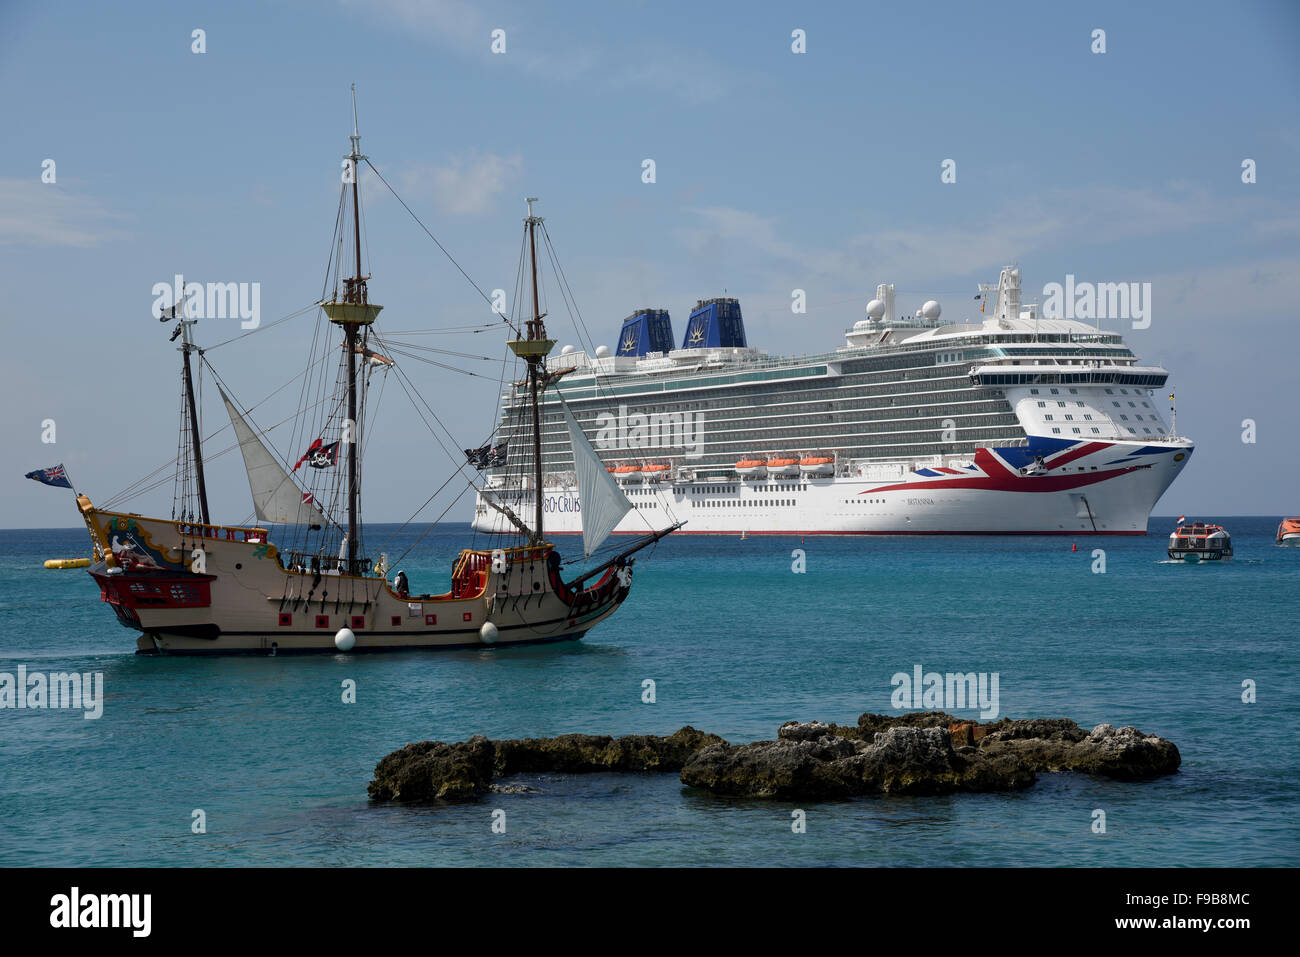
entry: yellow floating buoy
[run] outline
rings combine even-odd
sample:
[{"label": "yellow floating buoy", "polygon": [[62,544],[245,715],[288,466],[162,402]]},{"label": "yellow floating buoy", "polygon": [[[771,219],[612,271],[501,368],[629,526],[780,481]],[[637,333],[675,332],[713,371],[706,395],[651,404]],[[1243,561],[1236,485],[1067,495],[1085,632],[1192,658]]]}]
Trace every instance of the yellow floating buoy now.
[{"label": "yellow floating buoy", "polygon": [[79,558],[75,559],[52,559],[44,561],[44,567],[48,569],[61,569],[84,568],[89,567],[91,563],[90,558]]}]

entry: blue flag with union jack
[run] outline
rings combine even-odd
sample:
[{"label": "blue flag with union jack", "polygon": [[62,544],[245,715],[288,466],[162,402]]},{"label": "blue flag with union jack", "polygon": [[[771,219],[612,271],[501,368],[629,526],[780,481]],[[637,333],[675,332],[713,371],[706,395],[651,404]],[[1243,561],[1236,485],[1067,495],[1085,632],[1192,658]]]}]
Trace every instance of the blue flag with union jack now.
[{"label": "blue flag with union jack", "polygon": [[33,471],[25,474],[26,478],[32,479],[52,486],[73,489],[67,476],[63,464],[52,467]]}]

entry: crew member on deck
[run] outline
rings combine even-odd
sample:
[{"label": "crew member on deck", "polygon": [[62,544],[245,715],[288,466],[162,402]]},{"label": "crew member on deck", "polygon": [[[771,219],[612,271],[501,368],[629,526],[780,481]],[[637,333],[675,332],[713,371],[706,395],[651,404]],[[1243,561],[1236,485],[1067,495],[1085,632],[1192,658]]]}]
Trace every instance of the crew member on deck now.
[{"label": "crew member on deck", "polygon": [[409,597],[409,582],[403,570],[398,570],[393,583],[393,587],[395,591],[400,597],[405,598]]}]

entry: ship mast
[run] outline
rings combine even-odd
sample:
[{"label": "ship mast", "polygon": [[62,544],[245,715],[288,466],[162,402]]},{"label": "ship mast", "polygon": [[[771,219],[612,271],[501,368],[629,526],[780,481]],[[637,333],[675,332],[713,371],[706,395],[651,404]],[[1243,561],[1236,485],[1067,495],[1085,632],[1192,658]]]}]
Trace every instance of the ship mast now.
[{"label": "ship mast", "polygon": [[543,362],[554,346],[554,341],[547,338],[539,303],[535,235],[536,226],[544,220],[534,215],[532,206],[538,197],[530,197],[525,199],[529,210],[525,221],[528,231],[531,263],[533,318],[526,323],[528,338],[507,342],[514,353],[527,361],[533,429],[533,481],[536,500],[534,529],[531,544],[540,544],[543,540],[543,513],[539,389],[539,382],[544,376]]},{"label": "ship mast", "polygon": [[199,351],[192,338],[191,328],[198,321],[185,318],[184,280],[179,278],[180,299],[170,308],[170,315],[161,317],[163,321],[176,318],[179,309],[180,320],[171,337],[173,342],[179,335],[182,341],[183,375],[190,430],[190,439],[195,469],[201,520],[204,525],[211,524],[210,520],[200,436],[190,354],[194,351]]},{"label": "ship mast", "polygon": [[359,498],[359,426],[357,422],[357,391],[356,348],[361,329],[373,323],[382,306],[368,303],[367,280],[371,277],[362,274],[359,212],[359,170],[361,161],[368,158],[361,154],[354,83],[352,89],[354,131],[350,138],[350,152],[346,156],[351,179],[355,253],[355,272],[353,277],[344,278],[344,298],[322,304],[329,320],[342,328],[344,335],[343,345],[346,361],[347,418],[344,428],[347,450],[347,521],[345,537],[348,573],[356,574],[359,568],[360,503]]}]

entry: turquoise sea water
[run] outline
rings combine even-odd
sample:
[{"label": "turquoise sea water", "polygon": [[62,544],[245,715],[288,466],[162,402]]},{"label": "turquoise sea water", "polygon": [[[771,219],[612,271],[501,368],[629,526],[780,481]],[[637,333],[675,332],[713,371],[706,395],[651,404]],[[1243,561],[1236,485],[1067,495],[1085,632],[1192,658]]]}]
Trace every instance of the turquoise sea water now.
[{"label": "turquoise sea water", "polygon": [[[1185,566],[1164,562],[1169,519],[1154,519],[1149,538],[1058,538],[670,538],[640,562],[628,604],[580,642],[532,648],[353,656],[182,659],[135,656],[133,634],[118,624],[85,571],[45,571],[42,560],[86,553],[83,530],[0,531],[0,670],[103,672],[106,691],[103,718],[86,721],[78,711],[0,710],[0,865],[1216,865],[1300,864],[1297,811],[1300,662],[1295,612],[1300,551],[1272,545],[1277,518],[1226,518],[1237,553],[1232,563]],[[493,794],[474,804],[416,808],[370,805],[365,788],[377,759],[410,740],[553,735],[564,732],[667,733],[687,723],[738,742],[770,737],[790,717],[852,723],[861,711],[891,711],[891,676],[919,664],[927,671],[998,672],[1001,716],[1070,716],[1084,726],[1130,724],[1178,743],[1182,772],[1150,783],[1123,783],[1049,773],[1021,794],[918,798],[881,797],[806,805],[721,798],[683,788],[676,775],[528,776],[533,794]],[[465,525],[435,530],[403,563],[415,591],[440,590],[453,554],[472,539]],[[807,833],[791,833],[791,810],[807,811]],[[191,833],[193,810],[205,811],[207,834]],[[1106,811],[1106,834],[1091,832],[1094,808]],[[341,702],[346,678],[357,682],[356,704]],[[494,809],[506,811],[506,834],[492,832]],[[1257,684],[1257,704],[1240,700],[1246,679]],[[1106,572],[1094,574],[1093,548],[1105,549]],[[366,531],[372,545],[395,531],[379,525]],[[644,680],[656,682],[656,703],[642,703]],[[791,571],[797,547],[806,553],[806,574]]]}]

